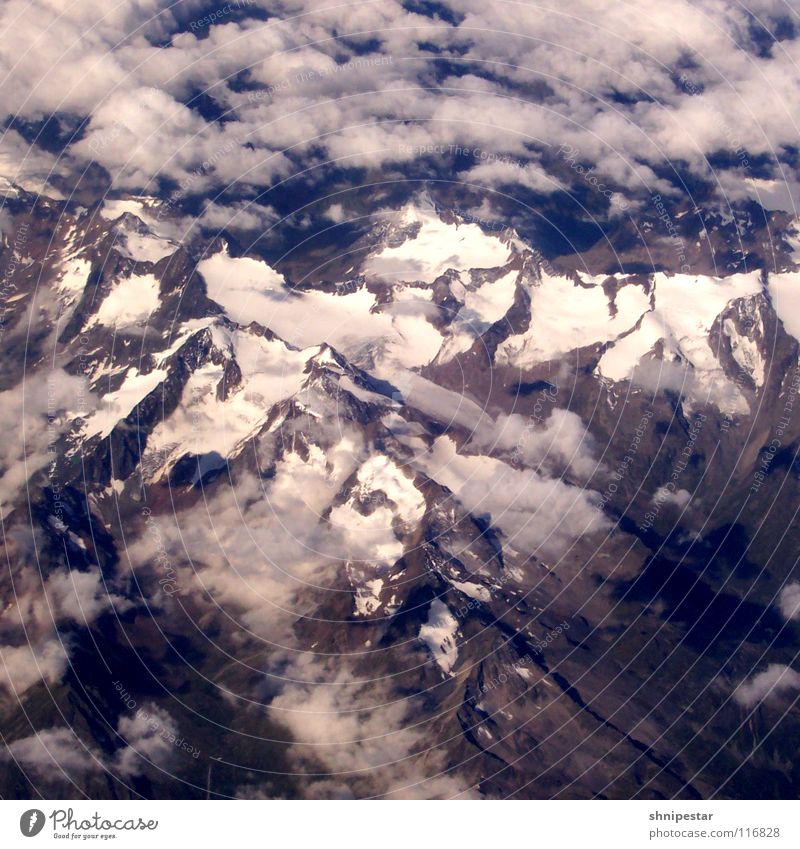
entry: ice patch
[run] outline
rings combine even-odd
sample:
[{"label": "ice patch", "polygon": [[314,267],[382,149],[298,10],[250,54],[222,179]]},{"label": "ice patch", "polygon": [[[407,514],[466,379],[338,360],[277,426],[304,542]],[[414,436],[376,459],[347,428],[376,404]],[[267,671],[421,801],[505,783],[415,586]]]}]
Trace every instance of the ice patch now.
[{"label": "ice patch", "polygon": [[741,369],[750,375],[758,388],[764,385],[765,364],[757,343],[748,337],[740,335],[737,331],[735,323],[730,319],[724,319],[723,330],[730,340],[732,356]]},{"label": "ice patch", "polygon": [[120,234],[115,245],[120,253],[138,262],[157,263],[162,259],[175,253],[177,246],[173,243],[150,234],[132,232]]},{"label": "ice patch", "polygon": [[56,284],[59,292],[66,303],[71,304],[82,294],[86,286],[91,269],[91,262],[81,259],[75,259],[66,263],[64,270],[59,274]]},{"label": "ice patch", "polygon": [[649,298],[640,286],[626,285],[618,290],[615,301],[617,311],[614,316],[610,315],[608,297],[601,286],[607,275],[595,277],[580,276],[588,288],[577,285],[571,278],[543,273],[541,281],[530,288],[531,302],[531,320],[529,328],[523,333],[511,336],[498,347],[496,358],[498,363],[520,368],[529,368],[536,364],[556,359],[579,347],[613,340],[633,326],[649,306]]},{"label": "ice patch", "polygon": [[800,342],[800,272],[788,272],[780,274],[769,274],[768,279],[768,290],[776,313],[788,334]]},{"label": "ice patch", "polygon": [[122,279],[115,283],[103,301],[95,317],[95,322],[111,327],[122,328],[129,327],[144,323],[159,306],[159,282],[152,273]]},{"label": "ice patch", "polygon": [[126,213],[134,216],[140,220],[157,240],[176,243],[185,236],[189,220],[176,218],[174,209],[170,211],[170,216],[161,215],[170,208],[159,204],[155,199],[143,197],[138,199],[112,200],[105,200],[100,210],[101,217],[110,221],[115,221]]},{"label": "ice patch", "polygon": [[216,301],[234,321],[247,325],[254,320],[273,331],[295,347],[302,348],[328,343],[357,365],[372,368],[376,362],[394,362],[406,368],[422,366],[431,362],[441,347],[443,335],[425,318],[431,306],[423,297],[416,302],[406,300],[398,304],[379,305],[375,296],[364,287],[344,295],[315,291],[297,293],[286,288],[283,276],[262,262],[246,258],[232,258],[222,252],[201,262],[198,268],[206,282],[209,297]]},{"label": "ice patch", "polygon": [[399,246],[386,247],[369,259],[365,265],[365,273],[393,281],[401,280],[431,282],[448,270],[489,269],[503,266],[509,261],[512,251],[498,237],[486,235],[477,224],[447,224],[440,219],[432,204],[423,202],[417,205],[409,205],[402,211],[399,222],[402,227],[420,226],[416,238],[408,238]]},{"label": "ice patch", "polygon": [[133,367],[128,369],[123,385],[115,392],[106,394],[102,399],[96,411],[86,419],[84,427],[84,438],[90,438],[99,434],[103,439],[110,434],[118,422],[126,418],[140,402],[156,389],[167,376],[166,370],[156,369],[147,374],[140,374],[137,368]]},{"label": "ice patch", "polygon": [[[364,584],[355,588],[355,615],[360,616],[368,616],[376,612],[380,607],[380,598],[384,582],[381,578],[375,578],[364,582]],[[353,575],[351,575],[351,583],[353,580]]]},{"label": "ice patch", "polygon": [[447,674],[452,674],[452,670],[456,663],[458,655],[456,640],[458,625],[457,621],[446,605],[437,598],[431,604],[426,622],[421,626],[418,638],[426,644],[435,661],[442,671]]},{"label": "ice patch", "polygon": [[762,288],[758,271],[721,278],[703,276],[654,274],[655,307],[643,317],[639,328],[617,342],[601,358],[597,370],[602,376],[615,381],[635,379],[634,371],[642,357],[652,351],[657,342],[663,341],[665,359],[689,364],[692,369],[691,396],[714,403],[724,412],[747,413],[749,409],[746,401],[736,386],[726,375],[709,343],[708,336],[715,321],[732,301],[759,293]]},{"label": "ice patch", "polygon": [[445,342],[439,355],[439,362],[448,362],[458,354],[468,350],[475,340],[506,315],[513,305],[516,291],[516,283],[520,272],[513,270],[495,281],[486,282],[474,290],[466,290],[463,284],[459,284],[463,290],[463,305],[452,323],[450,331],[451,335]]},{"label": "ice patch", "polygon": [[[300,390],[307,361],[317,351],[294,351],[280,341],[243,331],[229,332],[215,326],[212,330],[214,342],[222,354],[218,363],[208,362],[194,372],[185,385],[180,404],[171,416],[157,425],[148,442],[148,450],[161,451],[175,447],[170,453],[174,455],[187,453],[206,454],[216,452],[220,457],[229,458],[265,421],[271,408],[280,401],[290,397]],[[227,397],[223,400],[218,393],[218,387],[223,379],[226,364],[234,358],[242,374],[239,385],[227,387]]]},{"label": "ice patch", "polygon": [[425,509],[425,499],[414,485],[412,480],[404,473],[392,459],[382,455],[374,455],[362,465],[358,472],[359,494],[365,496],[377,492],[382,492],[396,505],[398,516],[409,525],[421,519]]},{"label": "ice patch", "polygon": [[126,213],[132,214],[144,221],[148,214],[147,209],[142,201],[134,200],[105,200],[100,210],[100,214],[104,219],[113,221]]},{"label": "ice patch", "polygon": [[450,584],[464,594],[473,599],[482,602],[487,602],[491,601],[491,594],[487,588],[481,585],[468,582],[458,582],[451,579]]}]

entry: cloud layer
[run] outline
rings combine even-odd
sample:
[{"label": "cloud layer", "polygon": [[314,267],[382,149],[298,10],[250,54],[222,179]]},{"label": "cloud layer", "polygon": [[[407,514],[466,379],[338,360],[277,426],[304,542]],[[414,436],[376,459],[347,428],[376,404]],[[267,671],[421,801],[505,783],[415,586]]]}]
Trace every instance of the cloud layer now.
[{"label": "cloud layer", "polygon": [[234,4],[210,22],[206,2],[150,0],[114,4],[9,0],[0,19],[0,111],[26,126],[37,143],[28,152],[12,132],[2,142],[4,171],[10,178],[42,172],[46,132],[36,135],[36,122],[55,114],[66,150],[58,166],[84,167],[93,159],[110,171],[115,187],[151,191],[165,178],[195,193],[237,184],[262,190],[310,167],[318,180],[330,174],[329,160],[339,168],[400,168],[419,158],[454,160],[453,147],[472,150],[471,157],[455,156],[469,181],[490,189],[513,184],[549,194],[570,171],[561,150],[602,176],[603,183],[631,193],[669,191],[678,174],[734,185],[726,173],[796,183],[785,167],[799,130],[791,106],[799,81],[795,17],[781,0],[757,0],[744,6],[731,0],[671,0],[661,3],[573,0],[530,7],[506,0],[487,5],[476,0],[439,4],[426,16],[392,0],[331,6],[316,1]]}]

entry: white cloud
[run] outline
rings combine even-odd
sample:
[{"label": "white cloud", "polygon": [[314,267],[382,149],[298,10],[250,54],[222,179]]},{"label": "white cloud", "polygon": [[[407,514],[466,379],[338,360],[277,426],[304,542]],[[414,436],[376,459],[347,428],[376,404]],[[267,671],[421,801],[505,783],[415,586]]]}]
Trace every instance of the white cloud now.
[{"label": "white cloud", "polygon": [[800,689],[800,674],[786,665],[773,663],[768,665],[767,669],[757,674],[751,679],[739,685],[734,692],[734,699],[745,708],[751,708],[763,701],[776,699],[781,695]]},{"label": "white cloud", "polygon": [[181,738],[177,724],[167,711],[151,703],[146,703],[130,715],[119,717],[117,732],[124,745],[109,757],[83,742],[74,730],[64,727],[57,727],[41,731],[8,744],[5,750],[0,750],[0,762],[16,762],[24,772],[46,779],[54,777],[54,768],[64,774],[68,780],[79,781],[88,773],[106,770],[125,780],[144,773],[150,766],[166,770],[176,763],[179,748],[188,752],[196,751]]},{"label": "white cloud", "polygon": [[800,619],[800,583],[795,583],[786,584],[781,590],[778,605],[783,616],[789,621]]},{"label": "white cloud", "polygon": [[8,744],[5,751],[0,750],[0,761],[14,761],[26,772],[31,772],[40,777],[53,778],[54,769],[65,772],[72,779],[102,768],[100,756],[91,748],[86,746],[72,730],[64,727],[39,731],[35,734]]},{"label": "white cloud", "polygon": [[548,174],[545,170],[533,164],[520,165],[501,161],[479,164],[467,171],[463,178],[465,182],[491,186],[510,185],[520,185],[547,194],[563,187],[561,181]]},{"label": "white cloud", "polygon": [[91,627],[100,615],[113,606],[120,611],[127,609],[131,604],[109,590],[98,568],[81,571],[67,569],[53,570],[43,581],[37,568],[31,568],[44,544],[42,532],[18,525],[7,529],[5,540],[6,551],[15,573],[13,597],[5,600],[4,616],[0,628],[0,687],[18,696],[42,679],[51,685],[59,681],[68,663],[71,639],[61,633],[65,626]]},{"label": "white cloud", "polygon": [[[572,0],[541,10],[467,0],[452,7],[464,22],[450,27],[406,10],[396,1],[333,9],[312,0],[272,4],[270,21],[224,16],[200,40],[187,24],[205,6],[187,1],[174,10],[167,0],[126,1],[108,8],[92,0],[66,8],[45,0],[11,0],[4,4],[0,32],[12,32],[0,50],[0,73],[5,74],[0,109],[32,119],[56,112],[91,117],[88,136],[72,150],[76,159],[96,158],[114,174],[117,186],[147,185],[157,173],[183,180],[234,138],[238,141],[194,189],[239,182],[265,186],[291,171],[284,149],[311,163],[327,157],[362,166],[384,167],[408,160],[400,145],[429,144],[474,146],[523,161],[521,169],[498,162],[476,162],[469,178],[492,185],[510,181],[548,192],[552,185],[539,164],[539,154],[569,143],[606,178],[635,189],[667,190],[653,169],[677,159],[708,177],[705,157],[719,151],[774,155],[796,140],[798,125],[790,105],[797,89],[800,40],[786,38],[767,55],[757,55],[747,11],[732,0],[669,0],[652,9],[606,1]],[[431,83],[430,53],[419,46],[422,41],[445,51],[458,44],[462,74]],[[237,120],[223,128],[181,105],[191,93],[205,90]],[[357,31],[375,34],[371,52],[360,56],[342,39]],[[230,81],[241,70],[262,87],[259,94],[238,90]],[[780,18],[780,9],[763,5],[766,27]],[[535,87],[547,86],[546,99]]]},{"label": "white cloud", "polygon": [[552,479],[529,469],[516,470],[505,463],[486,456],[471,456],[456,453],[456,444],[448,437],[439,437],[429,453],[418,457],[417,461],[426,474],[453,491],[455,497],[474,515],[489,514],[493,525],[504,532],[508,544],[519,550],[539,551],[548,556],[558,556],[572,543],[582,536],[606,529],[608,522],[597,508],[596,492],[569,485],[558,479]]},{"label": "white cloud", "polygon": [[29,145],[16,130],[8,129],[0,137],[0,183],[13,184],[31,193],[41,193],[56,199],[61,199],[61,194],[46,182],[51,176],[61,173],[62,169],[57,166],[56,157],[34,146]]},{"label": "white cloud", "polygon": [[141,774],[151,765],[162,769],[170,766],[175,760],[177,753],[175,742],[179,737],[179,730],[174,720],[167,711],[150,702],[137,709],[131,716],[121,716],[118,725],[118,733],[127,745],[116,753],[113,764],[113,769],[125,778]]},{"label": "white cloud", "polygon": [[287,672],[287,677],[310,681],[306,684],[287,683],[270,707],[273,717],[289,728],[295,741],[290,752],[291,759],[298,769],[309,771],[320,764],[331,774],[310,780],[304,792],[309,797],[324,798],[380,796],[403,798],[448,798],[461,794],[471,795],[466,782],[454,773],[447,774],[445,751],[424,747],[425,726],[414,722],[415,714],[409,701],[392,696],[387,687],[379,682],[359,684],[338,658],[335,667],[309,653],[298,656]]},{"label": "white cloud", "polygon": [[[182,590],[206,590],[222,605],[240,611],[241,623],[256,633],[274,640],[290,633],[295,618],[307,611],[302,596],[305,586],[323,584],[343,561],[358,557],[362,542],[348,537],[346,526],[340,531],[321,520],[341,486],[363,456],[363,440],[358,431],[332,426],[326,453],[314,446],[305,462],[297,453],[290,453],[277,464],[274,480],[266,484],[251,475],[243,475],[233,488],[217,490],[207,513],[194,512],[156,520],[159,534],[147,534],[127,547],[134,568],[148,568],[162,543],[173,568],[183,567],[178,580]],[[266,457],[270,450],[270,436],[264,435],[260,449]],[[283,439],[292,439],[290,426],[283,431]]]},{"label": "white cloud", "polygon": [[61,369],[36,373],[12,389],[0,393],[0,425],[6,437],[0,443],[0,504],[4,507],[12,502],[31,475],[55,458],[49,449],[68,426],[69,420],[68,412],[78,410],[82,399],[88,402],[91,398],[84,379],[68,374]]},{"label": "white cloud", "polygon": [[666,487],[660,487],[655,492],[652,499],[652,503],[658,505],[666,504],[682,509],[688,504],[691,499],[691,493],[684,489],[679,489],[674,491]]},{"label": "white cloud", "polygon": [[42,680],[52,684],[59,680],[64,671],[67,661],[67,649],[60,639],[43,639],[34,644],[30,643],[19,646],[0,645],[0,686],[19,697],[31,686]]},{"label": "white cloud", "polygon": [[265,207],[252,203],[240,202],[229,205],[211,202],[207,204],[200,218],[200,222],[208,229],[219,230],[228,229],[251,230],[267,230],[279,220],[278,214],[270,207]]},{"label": "white cloud", "polygon": [[[581,479],[588,479],[597,469],[598,464],[593,455],[594,441],[580,417],[571,411],[555,407],[543,422],[538,422],[533,416],[525,417],[519,414],[501,414],[491,426],[482,420],[476,428],[470,445],[486,449],[491,453],[498,450],[509,452],[532,469],[543,464],[545,470],[552,472],[568,468]],[[557,391],[550,394],[546,391],[542,393],[547,399],[541,406],[546,406],[554,401]]]}]

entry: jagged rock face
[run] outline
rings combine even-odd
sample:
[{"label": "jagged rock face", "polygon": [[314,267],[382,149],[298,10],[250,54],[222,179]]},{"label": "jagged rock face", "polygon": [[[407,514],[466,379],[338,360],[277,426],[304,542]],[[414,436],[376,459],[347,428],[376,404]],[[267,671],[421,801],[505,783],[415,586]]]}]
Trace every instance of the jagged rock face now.
[{"label": "jagged rock face", "polygon": [[[6,739],[30,760],[31,708],[53,747],[64,746],[62,713],[87,746],[71,763],[69,779],[38,775],[51,794],[100,796],[165,795],[690,797],[793,792],[799,777],[780,749],[789,737],[760,740],[760,713],[742,724],[762,659],[785,665],[793,657],[791,573],[795,540],[798,352],[795,292],[800,274],[788,260],[775,274],[738,267],[723,276],[555,268],[514,234],[489,233],[421,197],[371,234],[346,278],[329,285],[297,284],[255,256],[237,256],[224,241],[182,238],[155,202],[132,198],[81,211],[20,193],[13,206],[15,226],[28,228],[24,260],[13,273],[3,325],[5,410],[25,410],[25,432],[12,436],[0,459],[5,550],[0,696]],[[161,745],[164,734],[141,730],[138,749],[129,742],[142,706],[182,745]],[[11,764],[1,786],[5,795],[30,795],[30,772]],[[208,791],[209,762],[225,752]],[[739,771],[741,753],[759,750]]]}]

